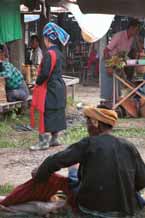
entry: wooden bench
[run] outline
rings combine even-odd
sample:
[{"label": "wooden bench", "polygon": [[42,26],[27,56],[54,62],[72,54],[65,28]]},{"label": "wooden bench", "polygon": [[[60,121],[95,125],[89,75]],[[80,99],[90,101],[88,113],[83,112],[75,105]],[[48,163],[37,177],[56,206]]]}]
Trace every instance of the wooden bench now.
[{"label": "wooden bench", "polygon": [[32,96],[30,96],[25,100],[27,101],[20,101],[10,102],[0,103],[0,114],[3,114],[9,111],[11,111],[17,108],[23,108],[26,104],[30,104],[31,100],[32,100]]},{"label": "wooden bench", "polygon": [[[32,99],[32,98],[31,94],[27,99],[26,101],[22,101],[8,102],[0,103],[0,113],[1,115],[5,113],[13,110],[18,108],[22,108],[28,104],[29,105]],[[75,77],[67,76],[63,75],[63,78],[65,82],[66,86],[71,86],[72,88],[72,98],[74,101],[75,93],[75,85],[79,83],[79,78]]]}]

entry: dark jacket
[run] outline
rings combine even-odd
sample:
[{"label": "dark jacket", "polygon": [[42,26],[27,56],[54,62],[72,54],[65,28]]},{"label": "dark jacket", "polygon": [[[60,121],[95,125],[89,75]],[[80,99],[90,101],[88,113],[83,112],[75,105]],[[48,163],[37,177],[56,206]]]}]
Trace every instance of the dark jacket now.
[{"label": "dark jacket", "polygon": [[129,142],[121,138],[118,138],[111,135],[105,135],[99,136],[89,137],[85,138],[79,142],[72,145],[65,150],[47,158],[42,164],[39,169],[37,174],[36,179],[41,180],[46,179],[52,173],[60,169],[61,168],[70,166],[79,162],[80,164],[79,173],[80,185],[80,189],[77,196],[77,202],[82,206],[91,210],[101,211],[105,212],[114,211],[120,211],[125,213],[123,214],[128,214],[133,215],[136,209],[139,205],[136,199],[135,193],[145,187],[145,165],[140,156],[136,148]]},{"label": "dark jacket", "polygon": [[[66,96],[65,84],[62,78],[62,68],[63,58],[62,54],[58,48],[57,46],[52,46],[47,50],[54,50],[56,53],[57,58],[56,63],[56,65],[48,82],[47,91],[47,93],[45,105],[45,109],[57,109],[64,108],[66,104]],[[46,80],[47,80],[50,70],[51,64],[51,58],[49,53],[48,52],[44,55],[43,62],[43,63],[40,75],[37,77],[36,84],[40,85]]]}]

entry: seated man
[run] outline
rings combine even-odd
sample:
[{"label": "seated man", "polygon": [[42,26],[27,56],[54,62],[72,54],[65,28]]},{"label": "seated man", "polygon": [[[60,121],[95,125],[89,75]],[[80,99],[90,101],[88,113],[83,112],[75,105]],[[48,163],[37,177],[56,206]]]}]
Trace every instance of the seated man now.
[{"label": "seated man", "polygon": [[[33,178],[24,184],[16,188],[13,193],[0,202],[2,205],[7,206],[30,201],[48,201],[52,195],[56,193],[59,190],[63,190],[68,196],[68,200],[71,205],[76,206],[80,216],[86,218],[93,217],[100,218],[104,217],[108,218],[115,217],[126,218],[143,217],[143,205],[139,195],[135,194],[145,187],[145,165],[139,153],[133,144],[124,139],[116,137],[111,134],[113,126],[116,124],[117,119],[117,115],[114,111],[102,108],[88,107],[83,111],[87,120],[87,125],[89,136],[70,146],[65,150],[48,157],[44,161],[33,176]],[[79,184],[77,184],[77,191],[75,188],[75,194],[70,188],[69,180],[66,178],[55,173],[59,169],[73,165],[79,163],[78,176],[79,180]]]},{"label": "seated man", "polygon": [[14,101],[25,100],[27,99],[29,95],[29,91],[24,80],[23,76],[20,71],[13,66],[7,59],[6,61],[5,54],[5,46],[0,44],[0,77],[5,77],[6,79],[6,88],[7,100],[11,102]]}]

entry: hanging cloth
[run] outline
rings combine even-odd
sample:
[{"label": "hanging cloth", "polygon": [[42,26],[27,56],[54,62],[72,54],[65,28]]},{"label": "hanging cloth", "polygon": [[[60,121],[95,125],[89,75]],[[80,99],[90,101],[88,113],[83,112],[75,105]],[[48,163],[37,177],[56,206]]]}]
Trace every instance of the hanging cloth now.
[{"label": "hanging cloth", "polygon": [[[51,66],[50,71],[48,75],[48,79],[43,82],[43,84],[39,85],[36,84],[33,90],[32,101],[30,111],[30,124],[33,129],[35,125],[34,113],[36,109],[37,110],[39,111],[39,133],[41,133],[41,134],[45,132],[44,117],[45,106],[45,102],[47,91],[47,84],[52,74],[54,68],[56,64],[56,52],[52,50],[49,50],[48,53],[50,54],[51,58]],[[41,72],[41,71],[43,63],[43,58],[42,60],[38,70],[38,76]]]},{"label": "hanging cloth", "polygon": [[1,0],[0,3],[0,42],[1,44],[4,43],[19,39],[23,38],[22,37],[21,23],[20,8],[20,0]]}]

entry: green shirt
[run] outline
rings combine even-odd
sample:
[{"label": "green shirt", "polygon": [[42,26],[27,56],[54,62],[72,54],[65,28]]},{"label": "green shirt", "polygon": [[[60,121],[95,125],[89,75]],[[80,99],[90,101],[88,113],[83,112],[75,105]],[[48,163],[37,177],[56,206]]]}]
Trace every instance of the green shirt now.
[{"label": "green shirt", "polygon": [[9,62],[8,61],[4,61],[3,63],[4,71],[0,72],[0,76],[3,77],[7,78],[6,81],[6,88],[9,90],[18,89],[22,83],[23,81],[23,77],[22,73]]}]

